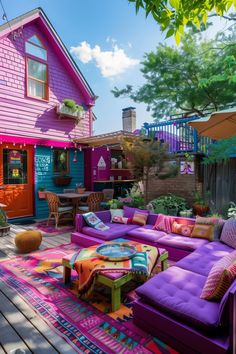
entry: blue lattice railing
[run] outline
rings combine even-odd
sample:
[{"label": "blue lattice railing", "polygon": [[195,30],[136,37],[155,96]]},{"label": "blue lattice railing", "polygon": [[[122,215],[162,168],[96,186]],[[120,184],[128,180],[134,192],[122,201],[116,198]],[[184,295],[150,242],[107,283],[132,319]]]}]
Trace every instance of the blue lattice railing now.
[{"label": "blue lattice railing", "polygon": [[207,153],[207,146],[213,141],[209,138],[200,136],[195,129],[188,125],[187,123],[196,119],[200,119],[198,115],[193,117],[172,119],[168,121],[156,123],[144,123],[144,127],[146,135],[153,137],[158,140],[160,140],[168,144],[169,148],[169,152],[180,152]]}]

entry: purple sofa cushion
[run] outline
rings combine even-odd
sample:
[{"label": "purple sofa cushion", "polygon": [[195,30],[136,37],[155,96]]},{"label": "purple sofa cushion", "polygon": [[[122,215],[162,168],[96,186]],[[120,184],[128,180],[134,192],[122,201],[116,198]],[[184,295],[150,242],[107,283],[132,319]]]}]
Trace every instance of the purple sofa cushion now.
[{"label": "purple sofa cushion", "polygon": [[148,226],[149,225],[154,226],[158,216],[158,214],[150,213],[149,213],[147,221]]},{"label": "purple sofa cushion", "polygon": [[141,239],[140,240],[140,241],[144,241],[157,242],[159,238],[160,238],[168,234],[164,233],[166,232],[154,230],[151,228],[154,226],[150,225],[144,225],[146,226],[136,228],[132,230],[127,233],[127,237],[130,239],[132,239],[132,237]]},{"label": "purple sofa cushion", "polygon": [[219,317],[219,309],[220,305],[219,303],[207,301],[199,298],[207,277],[173,266],[168,269],[160,273],[149,280],[136,290],[137,294],[146,301],[155,307],[173,315],[193,325],[206,330],[213,330],[220,326]]},{"label": "purple sofa cushion", "polygon": [[83,233],[90,236],[105,240],[112,240],[116,238],[123,237],[127,234],[127,232],[139,226],[135,225],[117,224],[111,223],[106,223],[105,225],[109,226],[109,229],[104,231],[97,230],[88,226],[84,226],[82,229],[82,233]]},{"label": "purple sofa cushion", "polygon": [[218,241],[214,241],[206,244],[199,248],[189,255],[178,261],[175,265],[184,269],[189,270],[207,277],[213,265],[220,259],[226,255],[234,251],[234,249]]},{"label": "purple sofa cushion", "polygon": [[149,214],[149,210],[144,210],[136,208],[125,206],[123,207],[124,213],[124,217],[131,218],[132,218],[134,214],[136,211],[139,212],[144,213],[144,212],[148,214]]},{"label": "purple sofa cushion", "polygon": [[209,241],[204,239],[196,238],[192,239],[192,238],[179,235],[172,233],[162,237],[158,240],[158,243],[162,244],[163,246],[165,245],[170,246],[176,248],[180,248],[186,250],[194,250],[205,244],[209,243]]}]

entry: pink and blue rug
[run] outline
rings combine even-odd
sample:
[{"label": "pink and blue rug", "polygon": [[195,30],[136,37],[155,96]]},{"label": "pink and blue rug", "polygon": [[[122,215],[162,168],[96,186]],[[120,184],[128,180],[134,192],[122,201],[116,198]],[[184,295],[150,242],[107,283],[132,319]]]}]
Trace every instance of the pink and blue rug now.
[{"label": "pink and blue rug", "polygon": [[79,250],[78,246],[74,244],[69,244],[50,249],[32,253],[24,257],[20,256],[7,261],[1,262],[0,273],[0,279],[8,286],[12,287],[48,324],[53,329],[71,345],[77,352],[102,354],[107,353],[141,353],[176,354],[177,352],[156,338],[151,336],[135,326],[132,320],[132,296],[123,304],[120,310],[109,315],[103,312],[109,305],[109,301],[103,303],[103,296],[94,295],[94,297],[88,301],[83,301],[77,297],[74,290],[69,288],[63,284],[61,260],[65,256]]}]

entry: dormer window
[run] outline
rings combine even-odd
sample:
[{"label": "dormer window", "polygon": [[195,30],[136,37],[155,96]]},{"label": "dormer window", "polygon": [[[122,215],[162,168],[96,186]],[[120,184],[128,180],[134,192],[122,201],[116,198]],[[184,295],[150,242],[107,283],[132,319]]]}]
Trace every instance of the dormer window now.
[{"label": "dormer window", "polygon": [[27,96],[41,99],[48,100],[48,81],[47,58],[47,51],[44,46],[40,39],[35,35],[31,36],[25,44],[26,59],[27,79]]}]

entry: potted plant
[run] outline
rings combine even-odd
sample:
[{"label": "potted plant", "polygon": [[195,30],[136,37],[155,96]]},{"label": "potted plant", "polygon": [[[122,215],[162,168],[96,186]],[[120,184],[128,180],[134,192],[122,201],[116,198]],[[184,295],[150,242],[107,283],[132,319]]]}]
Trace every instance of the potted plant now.
[{"label": "potted plant", "polygon": [[45,194],[46,188],[43,186],[39,186],[38,191],[38,198],[41,199],[45,199],[46,197],[46,192]]},{"label": "potted plant", "polygon": [[81,105],[76,104],[76,102],[72,99],[64,99],[60,104],[56,106],[57,112],[60,116],[64,116],[79,119],[83,119],[84,109]]},{"label": "potted plant", "polygon": [[70,184],[72,179],[72,177],[67,175],[68,174],[60,174],[62,175],[54,176],[53,178],[54,184],[57,186],[66,186]]},{"label": "potted plant", "polygon": [[8,234],[10,230],[10,226],[7,222],[7,219],[5,213],[1,208],[0,210],[0,236],[4,236]]},{"label": "potted plant", "polygon": [[86,187],[85,189],[83,183],[79,183],[77,184],[76,185],[76,189],[78,193],[84,193],[86,189]]},{"label": "potted plant", "polygon": [[192,209],[185,209],[187,210],[183,210],[179,212],[179,215],[183,217],[191,217],[192,215]]},{"label": "potted plant", "polygon": [[110,199],[112,200],[108,201],[108,205],[110,206],[110,209],[119,209],[123,207],[123,204],[117,199]]},{"label": "potted plant", "polygon": [[202,216],[206,215],[206,213],[210,210],[209,205],[209,204],[203,197],[200,192],[196,191],[194,194],[194,200],[192,208],[193,208],[193,213],[196,215]]}]

